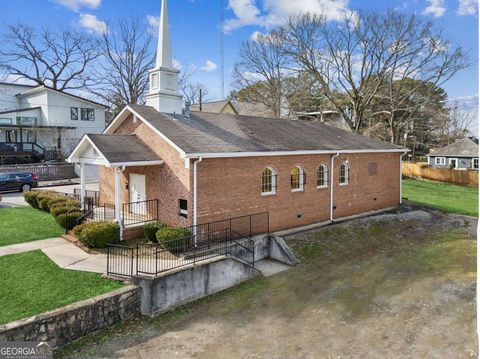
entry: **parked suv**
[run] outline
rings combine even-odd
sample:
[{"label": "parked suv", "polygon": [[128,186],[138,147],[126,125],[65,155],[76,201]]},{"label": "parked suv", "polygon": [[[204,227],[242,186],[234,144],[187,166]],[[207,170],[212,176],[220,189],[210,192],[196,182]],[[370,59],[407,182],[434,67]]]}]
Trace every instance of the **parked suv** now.
[{"label": "parked suv", "polygon": [[6,173],[0,174],[0,191],[18,191],[24,192],[29,190],[38,186],[38,176],[33,173],[19,172],[14,173]]}]

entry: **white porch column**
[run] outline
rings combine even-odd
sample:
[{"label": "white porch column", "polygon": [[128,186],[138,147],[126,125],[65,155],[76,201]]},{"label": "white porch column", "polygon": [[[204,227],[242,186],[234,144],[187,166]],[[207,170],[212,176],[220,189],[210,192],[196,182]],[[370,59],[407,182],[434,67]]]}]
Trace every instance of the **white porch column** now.
[{"label": "white porch column", "polygon": [[85,199],[85,189],[86,185],[85,180],[85,166],[84,162],[79,164],[80,168],[80,178],[81,182],[80,193],[80,203],[83,204]]},{"label": "white porch column", "polygon": [[114,168],[114,174],[115,196],[115,220],[121,225],[122,225],[121,220],[122,222],[121,213],[122,202],[121,195],[121,183],[120,176],[121,172],[119,168]]}]

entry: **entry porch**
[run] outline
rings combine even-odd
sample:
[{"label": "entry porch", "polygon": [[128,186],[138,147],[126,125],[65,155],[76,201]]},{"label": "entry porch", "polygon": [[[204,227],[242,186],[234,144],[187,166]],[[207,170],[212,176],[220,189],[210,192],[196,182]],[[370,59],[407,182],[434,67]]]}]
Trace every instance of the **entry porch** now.
[{"label": "entry porch", "polygon": [[[163,160],[149,148],[135,135],[100,135],[85,135],[66,161],[77,164],[80,168],[80,179],[81,183],[79,199],[84,209],[84,213],[80,220],[89,221],[115,221],[121,226],[122,239],[125,227],[140,226],[147,222],[158,220],[158,199],[148,199],[147,195],[145,175],[134,175],[130,174],[128,184],[122,182],[123,173],[131,168],[147,168],[163,165]],[[96,203],[90,203],[86,192],[85,165],[94,165],[103,167],[102,175],[100,181],[100,192]]]}]

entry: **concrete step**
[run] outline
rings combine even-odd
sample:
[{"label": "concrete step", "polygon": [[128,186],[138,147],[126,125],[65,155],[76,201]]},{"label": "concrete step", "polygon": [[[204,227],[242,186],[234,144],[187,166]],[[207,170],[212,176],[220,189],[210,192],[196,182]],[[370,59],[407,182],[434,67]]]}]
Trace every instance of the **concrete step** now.
[{"label": "concrete step", "polygon": [[255,263],[254,268],[258,270],[262,273],[263,276],[268,277],[272,276],[287,270],[291,268],[292,267],[288,265],[274,260],[268,259],[263,259]]}]

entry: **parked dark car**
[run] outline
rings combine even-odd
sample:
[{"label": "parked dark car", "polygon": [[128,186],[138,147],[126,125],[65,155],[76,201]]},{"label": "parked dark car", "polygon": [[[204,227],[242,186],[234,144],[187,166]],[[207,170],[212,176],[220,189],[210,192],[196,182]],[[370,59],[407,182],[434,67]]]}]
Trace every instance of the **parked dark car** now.
[{"label": "parked dark car", "polygon": [[19,191],[24,192],[29,190],[38,186],[38,176],[33,173],[21,172],[17,172],[15,173],[6,173],[0,174],[0,191]]}]

